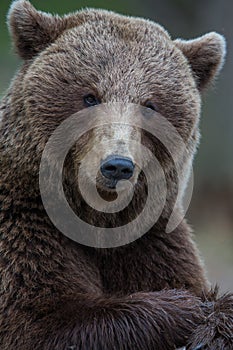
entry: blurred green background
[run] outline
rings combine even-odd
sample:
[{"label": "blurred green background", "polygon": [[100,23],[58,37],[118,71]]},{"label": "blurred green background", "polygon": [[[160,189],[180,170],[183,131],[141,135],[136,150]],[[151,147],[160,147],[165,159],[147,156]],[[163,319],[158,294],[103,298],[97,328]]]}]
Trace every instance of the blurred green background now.
[{"label": "blurred green background", "polygon": [[[203,107],[201,124],[202,138],[201,145],[194,165],[195,186],[191,205],[188,212],[188,219],[194,229],[197,241],[207,266],[209,277],[212,283],[219,283],[223,290],[233,290],[233,114],[233,0],[146,0],[142,1],[136,0],[120,0],[116,1],[92,0],[88,1],[80,0],[68,0],[64,1],[50,0],[31,0],[32,4],[41,10],[62,14],[86,7],[93,7],[109,9],[129,15],[142,16],[156,21],[163,25],[171,34],[173,38],[193,38],[210,31],[216,31],[225,35],[227,40],[228,52],[225,65],[216,85],[203,98]],[[20,64],[12,49],[6,23],[6,16],[11,0],[1,0],[0,5],[0,93],[2,97],[15,71]]]}]

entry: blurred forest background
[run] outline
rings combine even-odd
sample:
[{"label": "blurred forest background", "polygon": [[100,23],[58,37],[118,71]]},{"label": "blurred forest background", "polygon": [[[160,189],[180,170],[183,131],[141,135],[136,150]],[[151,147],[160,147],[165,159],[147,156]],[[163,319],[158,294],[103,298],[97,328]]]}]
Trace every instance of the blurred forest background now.
[{"label": "blurred forest background", "polygon": [[[233,289],[233,114],[233,0],[227,0],[139,0],[119,0],[115,1],[109,0],[68,0],[64,1],[50,0],[31,0],[32,4],[41,10],[62,14],[86,7],[93,7],[109,9],[125,14],[145,17],[156,21],[163,25],[171,34],[174,39],[178,37],[187,39],[196,37],[210,31],[216,31],[225,35],[227,40],[228,52],[224,68],[215,87],[204,95],[202,116],[201,123],[202,139],[198,154],[196,158],[194,168],[195,184],[192,202],[188,212],[188,219],[195,231],[195,237],[207,265],[209,277],[212,283],[219,283],[224,291]],[[12,50],[6,24],[6,16],[11,0],[0,0],[0,96],[3,95],[16,69],[21,64]]]}]

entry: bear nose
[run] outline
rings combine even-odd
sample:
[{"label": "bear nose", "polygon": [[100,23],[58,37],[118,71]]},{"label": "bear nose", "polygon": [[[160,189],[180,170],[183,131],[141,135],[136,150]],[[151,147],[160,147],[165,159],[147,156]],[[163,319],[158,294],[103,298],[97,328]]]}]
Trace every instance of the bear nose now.
[{"label": "bear nose", "polygon": [[115,156],[111,156],[102,162],[100,169],[103,176],[111,180],[118,180],[116,181],[122,180],[126,180],[132,177],[133,175],[134,169],[134,165],[131,159],[125,157]]}]

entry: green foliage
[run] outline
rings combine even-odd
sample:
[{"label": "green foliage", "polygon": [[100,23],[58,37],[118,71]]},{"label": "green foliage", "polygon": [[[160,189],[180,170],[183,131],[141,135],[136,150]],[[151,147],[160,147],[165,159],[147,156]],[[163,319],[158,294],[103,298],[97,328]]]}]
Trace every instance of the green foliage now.
[{"label": "green foliage", "polygon": [[128,13],[130,10],[132,6],[129,1],[120,0],[116,1],[111,0],[105,1],[107,0],[91,0],[87,1],[83,0],[81,1],[73,0],[59,1],[55,0],[51,0],[44,2],[40,0],[32,0],[31,2],[34,6],[43,10],[44,11],[46,11],[59,14],[64,14],[64,13],[76,11],[77,9],[89,7],[99,8],[103,8],[120,12],[124,13]]},{"label": "green foliage", "polygon": [[3,1],[0,2],[0,50],[1,56],[7,52],[7,50],[8,52],[10,47],[8,31],[6,23],[6,15],[8,11],[11,1],[7,0]]}]

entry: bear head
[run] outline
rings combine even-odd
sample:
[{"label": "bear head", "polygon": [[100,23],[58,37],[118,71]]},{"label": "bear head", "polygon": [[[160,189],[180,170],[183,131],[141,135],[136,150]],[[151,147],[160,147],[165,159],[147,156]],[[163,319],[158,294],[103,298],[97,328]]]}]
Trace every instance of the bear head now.
[{"label": "bear head", "polygon": [[[151,21],[117,14],[103,10],[89,9],[61,17],[38,11],[26,0],[20,0],[13,3],[8,16],[8,23],[16,51],[23,61],[23,65],[12,84],[1,111],[2,155],[3,163],[10,161],[17,177],[21,175],[22,185],[29,182],[31,186],[38,187],[38,180],[33,181],[28,179],[37,179],[40,161],[44,147],[56,128],[65,120],[77,112],[84,111],[90,119],[93,112],[97,118],[100,113],[94,113],[96,107],[106,106],[108,115],[112,111],[120,116],[124,122],[100,127],[96,126],[80,137],[70,151],[64,165],[64,184],[69,201],[74,210],[85,212],[85,205],[82,201],[77,180],[80,164],[90,149],[94,149],[92,157],[86,158],[84,176],[90,187],[92,182],[97,185],[102,197],[109,201],[114,200],[116,185],[122,180],[130,181],[135,191],[135,198],[131,207],[120,219],[122,223],[130,217],[143,205],[146,191],[146,178],[137,163],[137,158],[142,154],[139,147],[132,147],[132,140],[150,150],[162,164],[170,194],[166,200],[168,204],[164,216],[169,214],[178,192],[174,170],[174,161],[160,140],[146,131],[132,124],[134,113],[148,119],[153,123],[153,113],[163,116],[175,129],[182,139],[186,147],[184,153],[178,152],[181,177],[181,188],[185,188],[193,157],[199,138],[198,126],[201,102],[201,93],[213,80],[223,64],[225,53],[225,39],[220,35],[213,32],[193,40],[172,40],[168,33],[159,25]],[[116,224],[117,214],[105,215],[88,210],[89,221],[111,226]],[[149,155],[143,166],[149,166],[150,160]],[[152,177],[156,183],[160,181],[153,172]]]}]

